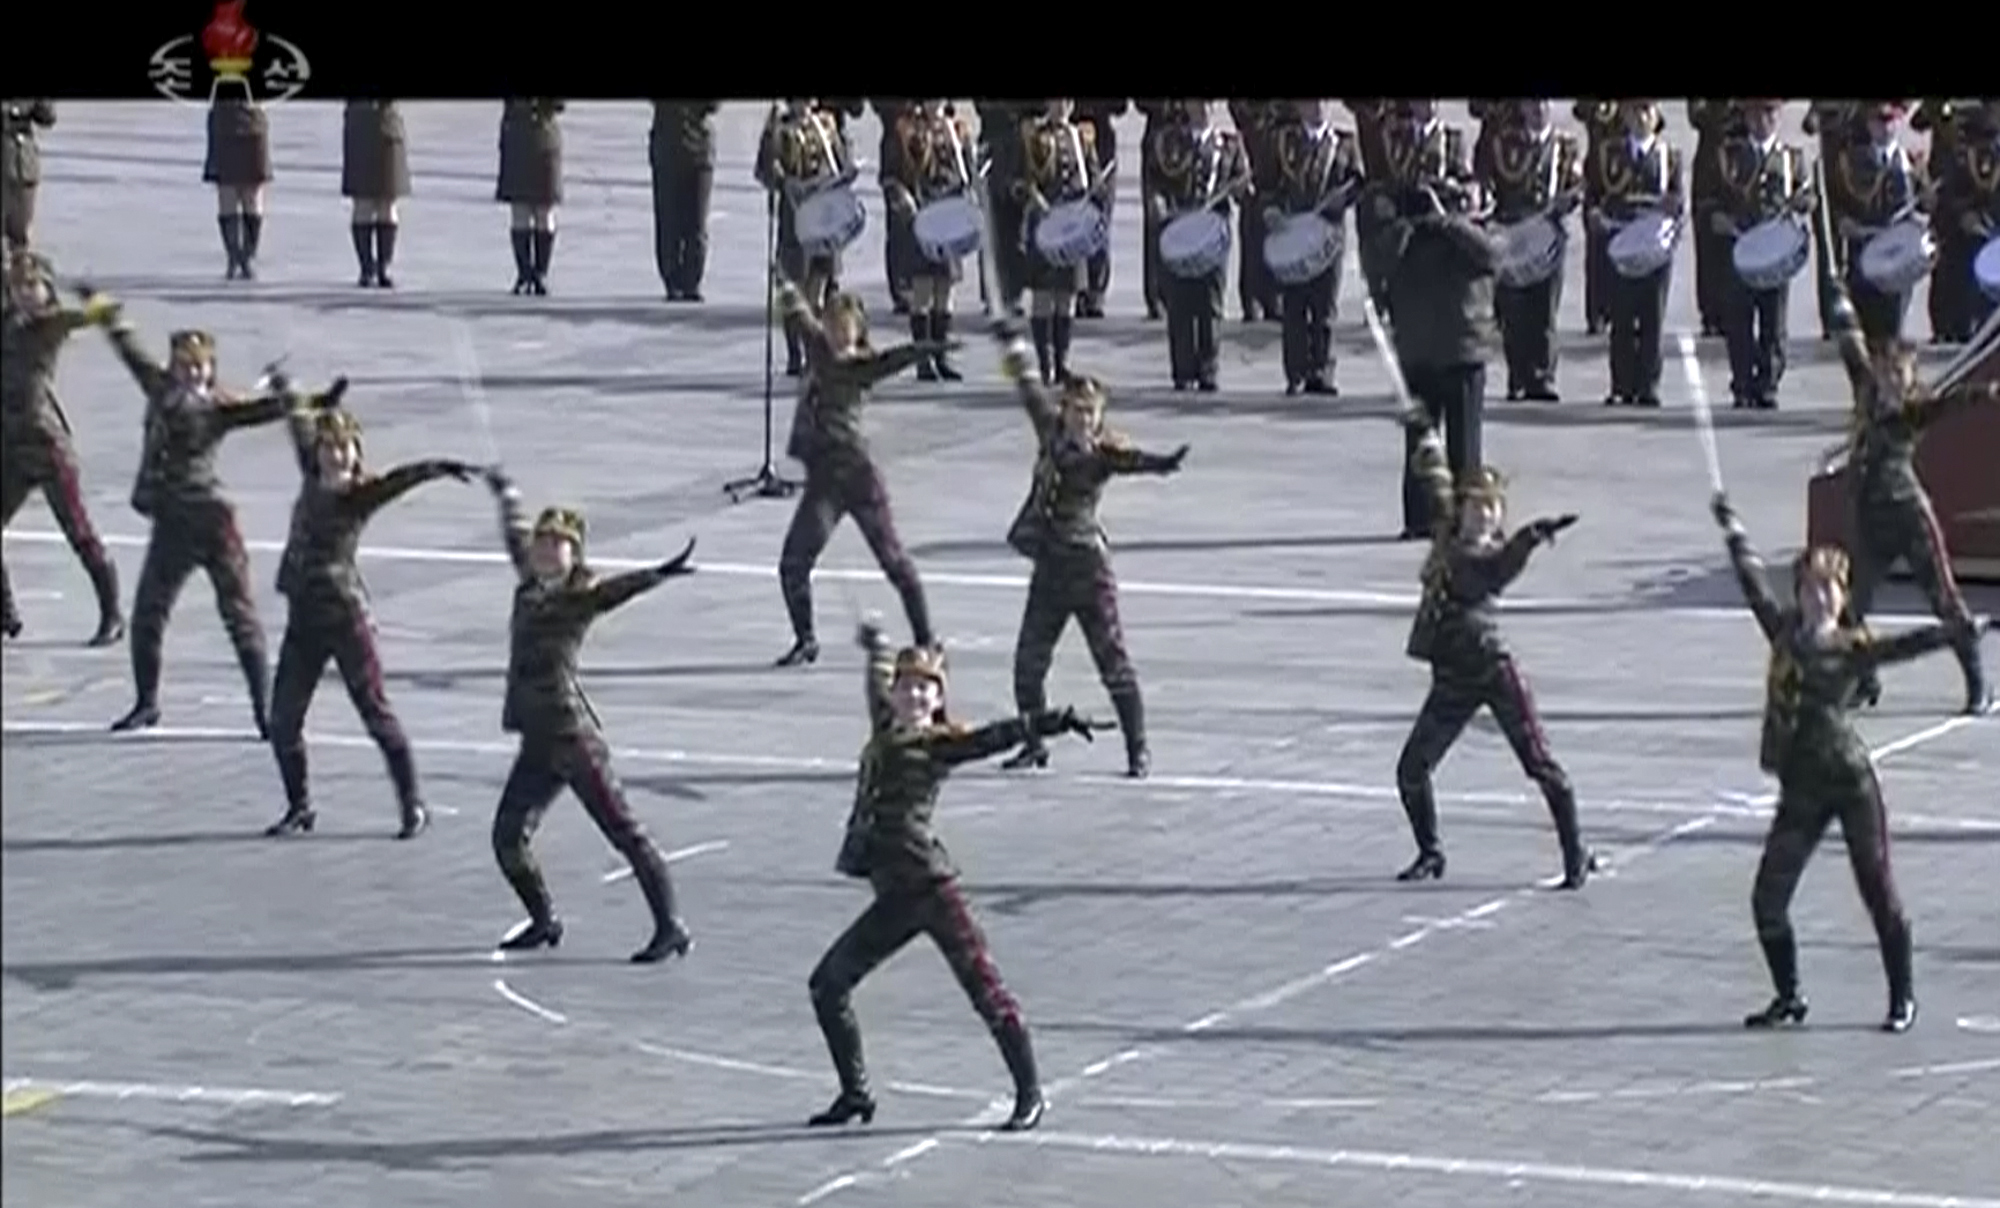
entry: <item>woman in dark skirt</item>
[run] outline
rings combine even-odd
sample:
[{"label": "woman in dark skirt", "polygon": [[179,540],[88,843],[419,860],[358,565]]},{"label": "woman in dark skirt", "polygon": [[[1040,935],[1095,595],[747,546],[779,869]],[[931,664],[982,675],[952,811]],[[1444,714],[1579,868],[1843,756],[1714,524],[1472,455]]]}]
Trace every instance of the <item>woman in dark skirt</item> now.
[{"label": "woman in dark skirt", "polygon": [[344,111],[341,192],[352,203],[351,230],[359,268],[359,287],[393,288],[389,272],[395,250],[398,225],[398,200],[411,192],[403,118],[394,100],[349,100]]},{"label": "woman in dark skirt", "polygon": [[228,261],[227,278],[252,279],[264,223],[264,191],[273,176],[267,116],[262,108],[246,97],[218,97],[210,107],[207,120],[207,145],[203,179],[217,188],[219,229]]},{"label": "woman in dark skirt", "polygon": [[555,239],[555,213],[562,200],[562,146],[559,116],[566,106],[563,100],[548,98],[506,100],[501,125],[496,199],[511,206],[511,238],[517,273],[513,294],[547,295],[546,280]]}]

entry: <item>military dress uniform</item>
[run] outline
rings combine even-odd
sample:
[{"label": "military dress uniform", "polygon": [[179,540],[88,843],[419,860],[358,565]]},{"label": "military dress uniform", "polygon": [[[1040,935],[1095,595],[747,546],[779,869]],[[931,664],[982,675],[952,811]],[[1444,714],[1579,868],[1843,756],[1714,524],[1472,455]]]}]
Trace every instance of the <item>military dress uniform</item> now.
[{"label": "military dress uniform", "polygon": [[56,117],[53,102],[47,99],[10,99],[0,103],[0,212],[5,215],[0,224],[8,248],[26,248],[31,242],[35,202],[41,176],[37,128],[53,127]]},{"label": "military dress uniform", "polygon": [[[1952,245],[1964,241],[1941,196],[1930,214],[1930,230],[1940,252],[1929,282],[1926,300],[1932,344],[1960,342],[1969,337],[1952,335],[1956,319],[1966,306],[1968,293],[1976,294],[1969,263],[1961,274],[1949,271],[1947,263],[1951,253],[1960,250]],[[1916,103],[1909,116],[1910,130],[1929,136],[1927,159],[1937,175],[1936,183],[1942,192],[1943,177],[1952,171],[1966,103],[1946,98],[1923,98]],[[1976,109],[1977,101],[1968,103]]]},{"label": "military dress uniform", "polygon": [[[1727,208],[1723,200],[1722,161],[1726,145],[1743,133],[1740,112],[1733,101],[1724,99],[1692,99],[1687,102],[1688,119],[1697,136],[1689,171],[1689,189],[1692,206],[1697,214]],[[1731,240],[1704,223],[1698,223],[1693,233],[1695,292],[1702,336],[1725,335],[1735,274],[1730,256]]]},{"label": "military dress uniform", "polygon": [[[1198,127],[1185,113],[1179,120],[1163,122],[1149,141],[1151,159],[1141,173],[1147,181],[1146,216],[1155,258],[1159,235],[1176,218],[1208,202],[1208,209],[1228,221],[1233,204],[1227,196],[1211,198],[1211,192],[1248,176],[1251,168],[1239,135],[1204,124]],[[1227,260],[1205,275],[1185,279],[1162,267],[1160,288],[1166,303],[1170,368],[1174,389],[1213,392],[1218,388],[1219,352],[1217,325],[1222,317]]]},{"label": "military dress uniform", "polygon": [[656,270],[669,301],[700,302],[709,249],[708,225],[712,193],[715,156],[713,121],[720,104],[714,100],[653,100],[654,114],[649,136],[649,162],[651,176]]},{"label": "military dress uniform", "polygon": [[977,102],[974,107],[980,123],[978,135],[981,158],[987,169],[984,184],[989,226],[990,255],[997,279],[993,284],[1002,313],[1018,314],[1026,287],[1025,206],[1021,189],[1024,149],[1020,135],[1022,116],[1018,104],[999,102]]},{"label": "military dress uniform", "polygon": [[[778,269],[801,288],[806,305],[816,313],[835,292],[841,270],[840,251],[808,255],[800,244],[796,227],[798,202],[812,190],[853,175],[851,148],[835,110],[810,105],[798,114],[774,108],[763,130],[754,169],[755,178],[767,190],[776,208]],[[787,376],[798,376],[804,371],[806,350],[804,331],[795,319],[786,319]]]},{"label": "military dress uniform", "polygon": [[1483,466],[1455,476],[1447,464],[1444,445],[1422,415],[1412,413],[1404,421],[1416,434],[1409,471],[1427,493],[1431,548],[1421,571],[1423,590],[1405,654],[1431,668],[1431,685],[1396,765],[1397,790],[1418,848],[1417,859],[1397,876],[1402,881],[1438,879],[1446,873],[1432,775],[1478,712],[1489,709],[1528,778],[1541,790],[1558,836],[1566,889],[1581,888],[1594,866],[1594,857],[1581,838],[1574,791],[1565,770],[1553,756],[1530,688],[1498,627],[1496,601],[1523,572],[1531,555],[1575,518],[1540,519],[1491,540],[1472,539],[1460,529],[1459,508],[1471,501],[1501,501],[1506,486],[1499,473]]},{"label": "military dress uniform", "polygon": [[351,233],[360,273],[358,286],[393,288],[389,271],[394,259],[398,229],[397,203],[412,192],[404,120],[395,100],[348,100],[343,112],[342,196],[351,202]]},{"label": "military dress uniform", "polygon": [[[1134,99],[1131,104],[1145,117],[1141,140],[1140,184],[1142,196],[1149,199],[1156,195],[1157,189],[1153,175],[1156,155],[1155,140],[1160,131],[1184,117],[1179,102],[1169,99]],[[1158,242],[1161,228],[1149,203],[1142,211],[1142,293],[1147,319],[1153,320],[1161,317],[1165,303],[1165,275],[1160,263]]]},{"label": "military dress uniform", "polygon": [[[1662,209],[1677,219],[1685,214],[1681,154],[1656,133],[1644,140],[1604,140],[1590,157],[1585,182],[1585,214],[1603,237],[1607,260],[1610,239],[1617,231],[1643,213]],[[1610,310],[1608,351],[1611,385],[1606,404],[1658,407],[1663,363],[1664,320],[1673,271],[1672,260],[1648,276],[1632,280],[1611,269],[1607,287]]]},{"label": "military dress uniform", "polygon": [[1847,100],[1813,99],[1801,127],[1805,133],[1817,139],[1816,181],[1818,203],[1812,212],[1816,300],[1822,339],[1833,339],[1832,315],[1838,294],[1837,285],[1844,279],[1847,269],[1846,242],[1836,234],[1831,215],[1831,168],[1858,136],[1859,103]]},{"label": "military dress uniform", "polygon": [[[83,327],[108,322],[112,314],[106,305],[74,310],[57,305],[45,262],[36,257],[30,266],[9,264],[9,275],[33,272],[42,279],[42,297],[25,298],[12,280],[6,284],[4,313],[0,313],[0,497],[0,524],[10,524],[31,493],[40,491],[66,540],[83,564],[97,600],[99,621],[91,646],[112,645],[124,632],[116,567],[91,521],[82,490],[80,468],[68,422],[55,391],[56,361],[69,336]],[[0,561],[0,609],[4,609],[4,633],[10,640],[23,629],[4,564]],[[9,258],[33,256],[23,247],[8,252]]]},{"label": "military dress uniform", "polygon": [[[1902,1033],[1915,1021],[1912,932],[1894,883],[1886,811],[1880,783],[1866,742],[1856,730],[1848,711],[1858,683],[1874,676],[1880,667],[1909,661],[1948,645],[1947,627],[1933,625],[1878,638],[1860,626],[1843,623],[1828,636],[1808,631],[1797,609],[1780,605],[1766,581],[1763,566],[1725,500],[1718,496],[1715,512],[1728,533],[1727,546],[1739,587],[1770,648],[1766,703],[1760,737],[1760,767],[1779,781],[1778,799],[1752,887],[1752,908],[1757,936],[1777,994],[1767,1007],[1745,1018],[1746,1027],[1767,1028],[1804,1021],[1808,1005],[1800,990],[1796,941],[1788,910],[1806,866],[1834,819],[1839,819],[1856,885],[1874,926],[1888,984],[1890,1003],[1883,1030]],[[1820,547],[1799,560],[1844,585],[1846,565],[1836,549]],[[1805,568],[1795,565],[1795,581]]]},{"label": "military dress uniform", "polygon": [[1092,198],[1102,162],[1098,154],[1094,125],[1045,114],[1024,119],[1020,129],[1024,172],[1018,188],[1028,214],[1023,229],[1031,297],[1031,332],[1045,383],[1067,374],[1077,295],[1088,287],[1088,262],[1064,266],[1051,261],[1036,242],[1040,223],[1054,206]]},{"label": "military dress uniform", "polygon": [[[1355,119],[1355,137],[1364,179],[1372,185],[1380,183],[1386,186],[1393,176],[1389,131],[1394,123],[1396,101],[1379,98],[1355,98],[1342,101]],[[1391,320],[1387,270],[1375,260],[1376,235],[1382,224],[1372,205],[1363,204],[1355,209],[1355,232],[1359,249],[1359,259],[1369,297],[1379,315],[1386,321]]]},{"label": "military dress uniform", "polygon": [[1724,330],[1731,367],[1731,397],[1737,408],[1775,409],[1787,359],[1787,322],[1791,293],[1790,279],[1775,287],[1753,290],[1734,269],[1735,240],[1758,225],[1799,211],[1813,196],[1802,150],[1774,138],[1762,146],[1744,134],[1726,141],[1716,163],[1719,179],[1708,202],[1696,204],[1697,229],[1709,231],[1720,243],[1729,274],[1725,284]]},{"label": "military dress uniform", "polygon": [[1484,157],[1475,147],[1474,176],[1493,200],[1493,222],[1504,227],[1539,217],[1550,219],[1564,239],[1551,272],[1542,282],[1517,287],[1495,280],[1494,307],[1507,368],[1507,399],[1558,402],[1556,332],[1566,270],[1568,217],[1578,204],[1582,184],[1583,154],[1574,137],[1551,129],[1531,130],[1515,123],[1497,132],[1487,143]]},{"label": "military dress uniform", "polygon": [[1077,301],[1077,315],[1086,318],[1103,318],[1105,299],[1110,287],[1112,264],[1112,241],[1108,232],[1115,221],[1118,178],[1117,133],[1114,120],[1130,111],[1129,99],[1085,99],[1077,102],[1074,121],[1092,130],[1099,164],[1111,172],[1094,200],[1105,215],[1107,234],[1103,247],[1088,261],[1083,292]]},{"label": "military dress uniform", "polygon": [[1279,286],[1283,325],[1282,356],[1287,394],[1335,395],[1335,358],[1332,335],[1345,249],[1346,210],[1363,176],[1353,137],[1324,123],[1313,129],[1296,115],[1272,130],[1272,174],[1267,178],[1268,188],[1259,190],[1257,203],[1265,209],[1264,226],[1266,236],[1297,216],[1314,215],[1325,219],[1339,237],[1340,251],[1323,272],[1309,281]]},{"label": "military dress uniform", "polygon": [[511,206],[510,236],[517,276],[511,291],[515,294],[545,295],[556,234],[556,211],[563,201],[563,150],[560,118],[567,102],[553,98],[529,98],[504,101],[499,140],[499,159],[496,200]]},{"label": "military dress uniform", "polygon": [[[1587,335],[1598,335],[1610,326],[1612,280],[1616,275],[1610,264],[1608,254],[1609,233],[1585,225],[1584,304]],[[1585,97],[1573,104],[1572,115],[1586,131],[1585,152],[1587,164],[1597,164],[1609,145],[1623,142],[1625,136],[1616,101]]]},{"label": "military dress uniform", "polygon": [[[884,277],[894,315],[911,314],[910,283],[921,267],[921,255],[917,253],[913,229],[914,211],[903,211],[891,206],[885,218],[884,261]],[[908,98],[869,98],[869,104],[874,111],[880,127],[877,166],[889,164],[898,139],[898,125],[903,116],[915,109],[916,100]]]},{"label": "military dress uniform", "polygon": [[[1282,321],[1282,308],[1278,286],[1264,258],[1265,230],[1264,202],[1246,197],[1237,212],[1237,292],[1244,322]],[[1276,100],[1236,101],[1227,102],[1233,125],[1242,139],[1252,167],[1253,178],[1260,185],[1275,173],[1274,128],[1278,117]],[[1251,197],[1258,197],[1254,187]]]},{"label": "military dress uniform", "polygon": [[975,144],[970,125],[954,114],[912,104],[892,122],[881,163],[880,180],[891,216],[888,234],[892,257],[907,275],[909,325],[912,341],[934,344],[937,351],[917,364],[917,376],[923,381],[962,381],[962,375],[950,362],[944,347],[951,338],[955,287],[964,273],[960,260],[934,261],[918,243],[914,216],[926,205],[952,196],[968,196],[979,186],[974,165]]},{"label": "military dress uniform", "polygon": [[273,177],[267,113],[261,106],[245,98],[224,95],[209,105],[203,181],[216,187],[218,198],[218,224],[228,263],[228,279],[252,279],[264,225],[264,190]]},{"label": "military dress uniform", "polygon": [[[632,963],[653,963],[689,952],[692,940],[677,912],[673,884],[662,852],[634,814],[610,762],[610,749],[578,679],[580,649],[593,623],[677,575],[692,573],[687,553],[661,564],[599,578],[584,561],[585,523],[581,514],[563,508],[546,508],[532,526],[527,522],[517,490],[494,470],[488,478],[499,505],[504,545],[517,576],[509,623],[509,653],[501,728],[519,737],[519,747],[496,808],[491,837],[497,864],[530,918],[497,947],[515,951],[558,946],[564,930],[531,847],[532,838],[555,799],[568,787],[611,846],[627,860],[652,916],[654,936],[631,957]],[[569,575],[549,583],[534,574],[530,545],[541,536],[569,541],[575,559]]]},{"label": "military dress uniform", "polygon": [[1982,110],[1964,110],[1952,120],[1959,129],[1946,159],[1939,163],[1939,261],[1931,283],[1932,298],[1945,295],[1944,309],[1939,313],[1944,337],[1951,342],[1969,342],[2000,304],[1981,290],[1974,276],[1974,263],[1980,251],[2000,233],[2000,110],[1990,103]]},{"label": "military dress uniform", "polygon": [[1868,242],[1904,213],[1928,210],[1924,198],[1926,185],[1920,162],[1899,141],[1882,148],[1865,142],[1847,146],[1827,170],[1828,201],[1838,239],[1844,244],[1845,271],[1841,279],[1858,314],[1863,336],[1872,341],[1901,339],[1910,299],[1908,293],[1890,294],[1874,286],[1861,271],[1861,255]]}]

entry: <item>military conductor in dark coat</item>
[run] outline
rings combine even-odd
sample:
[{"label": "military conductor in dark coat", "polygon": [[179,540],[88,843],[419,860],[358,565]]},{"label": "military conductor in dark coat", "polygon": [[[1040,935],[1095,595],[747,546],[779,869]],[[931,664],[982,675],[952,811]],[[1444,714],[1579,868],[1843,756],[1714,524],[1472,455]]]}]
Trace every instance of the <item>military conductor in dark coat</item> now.
[{"label": "military conductor in dark coat", "polygon": [[713,118],[720,106],[716,100],[653,100],[654,114],[649,143],[657,270],[669,301],[700,302],[708,250],[707,226],[711,201],[714,164]]},{"label": "military conductor in dark coat", "polygon": [[[1482,208],[1477,184],[1452,179],[1421,191],[1399,215],[1393,199],[1382,198],[1376,216],[1385,225],[1375,234],[1381,263],[1387,269],[1389,305],[1394,316],[1394,349],[1414,400],[1444,435],[1449,465],[1456,481],[1483,463],[1482,434],[1486,365],[1496,330],[1494,308],[1495,244],[1471,215]],[[1425,487],[1409,473],[1421,429],[1410,426],[1404,461],[1402,537],[1428,538],[1432,523]]]},{"label": "military conductor in dark coat", "polygon": [[511,206],[510,234],[517,273],[513,294],[547,295],[546,277],[552,258],[556,227],[556,211],[562,201],[562,144],[560,118],[566,102],[550,97],[505,100],[499,140],[499,168],[496,199]]},{"label": "military conductor in dark coat", "polygon": [[348,100],[343,118],[342,196],[350,200],[352,238],[359,268],[359,287],[392,288],[389,272],[394,256],[399,223],[398,202],[411,191],[403,118],[394,100]]}]

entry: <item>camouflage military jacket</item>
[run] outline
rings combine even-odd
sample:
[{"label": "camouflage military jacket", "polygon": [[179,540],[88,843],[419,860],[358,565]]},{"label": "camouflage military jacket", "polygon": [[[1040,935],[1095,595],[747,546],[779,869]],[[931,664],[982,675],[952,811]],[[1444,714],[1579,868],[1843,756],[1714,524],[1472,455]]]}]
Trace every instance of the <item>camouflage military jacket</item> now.
[{"label": "camouflage military jacket", "polygon": [[1963,406],[2000,396],[2000,383],[1990,382],[1964,386],[1943,395],[1921,394],[1896,402],[1883,399],[1853,309],[1845,305],[1835,313],[1835,337],[1855,401],[1850,423],[1851,439],[1849,464],[1850,488],[1861,508],[1910,506],[1928,499],[1914,464],[1915,449],[1924,430],[1944,415]]},{"label": "camouflage military jacket", "polygon": [[1806,630],[1798,610],[1781,606],[1769,589],[1761,561],[1741,534],[1729,538],[1729,553],[1740,588],[1770,647],[1765,710],[1760,737],[1760,768],[1783,779],[1848,779],[1872,775],[1870,750],[1852,724],[1848,707],[1860,682],[1881,666],[1907,661],[1949,646],[1952,632],[1939,623],[1878,639],[1865,629],[1842,627],[1823,637]]},{"label": "camouflage military jacket", "polygon": [[53,307],[31,312],[10,303],[0,324],[0,410],[8,443],[41,435],[61,435],[68,431],[57,405],[53,387],[58,357],[69,336],[91,322],[79,311]]},{"label": "camouflage military jacket", "polygon": [[149,358],[130,329],[121,325],[110,330],[115,350],[145,394],[147,406],[141,465],[130,502],[142,516],[226,506],[214,461],[225,437],[235,430],[279,421],[293,409],[295,401],[288,393],[242,399],[231,398],[212,388],[188,387],[176,381],[165,366]]},{"label": "camouflage military jacket", "polygon": [[867,460],[868,446],[863,430],[862,413],[872,387],[916,364],[926,353],[911,343],[880,351],[864,350],[845,356],[836,354],[817,315],[799,292],[788,284],[783,291],[783,305],[806,336],[808,368],[787,443],[787,454],[810,466]]},{"label": "camouflage military jacket", "polygon": [[1016,377],[1016,386],[1036,431],[1039,447],[1031,489],[1008,533],[1008,543],[1029,559],[1062,552],[1109,553],[1109,542],[1097,513],[1105,487],[1111,479],[1119,475],[1168,472],[1173,463],[1169,458],[1141,450],[1117,434],[1102,434],[1091,440],[1079,440],[1064,432],[1057,407],[1039,382],[1024,373]]},{"label": "camouflage military jacket", "polygon": [[1458,532],[1458,507],[1452,478],[1441,446],[1433,438],[1419,442],[1411,467],[1428,496],[1433,529],[1432,545],[1422,571],[1423,592],[1405,651],[1411,658],[1430,663],[1441,674],[1479,677],[1511,654],[1498,629],[1497,600],[1522,572],[1539,542],[1531,529],[1520,529],[1503,540],[1476,544]]}]

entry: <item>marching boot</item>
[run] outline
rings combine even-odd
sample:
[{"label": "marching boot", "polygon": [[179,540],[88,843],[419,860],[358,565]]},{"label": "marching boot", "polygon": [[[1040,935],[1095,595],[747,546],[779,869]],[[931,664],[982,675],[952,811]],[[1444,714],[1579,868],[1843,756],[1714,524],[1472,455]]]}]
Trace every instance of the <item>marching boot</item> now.
[{"label": "marching boot", "polygon": [[1111,699],[1123,737],[1128,763],[1127,777],[1134,779],[1144,779],[1150,772],[1150,754],[1147,739],[1143,697],[1135,684],[1112,692]]},{"label": "marching boot", "polygon": [[1044,740],[1036,728],[1035,722],[1040,715],[1047,712],[1046,701],[1034,701],[1032,707],[1021,710],[1024,736],[1020,750],[1001,763],[1001,768],[1008,771],[1047,768],[1049,761],[1049,752]]},{"label": "marching boot", "polygon": [[358,288],[370,288],[377,284],[379,270],[376,257],[374,228],[372,224],[353,223],[351,227],[351,236],[359,267]]},{"label": "marching boot", "polygon": [[297,833],[312,833],[316,823],[316,812],[310,808],[294,807],[289,809],[279,820],[267,827],[263,833],[267,837],[281,837]]},{"label": "marching boot", "polygon": [[1788,932],[1781,935],[1760,935],[1759,940],[1776,989],[1776,995],[1763,1010],[1745,1017],[1744,1026],[1751,1029],[1770,1029],[1789,1024],[1804,1023],[1810,1006],[1798,989],[1796,944],[1793,936]]},{"label": "marching boot", "polygon": [[1041,381],[1045,385],[1053,385],[1055,378],[1051,350],[1053,321],[1050,317],[1039,316],[1030,318],[1030,332],[1037,359]]},{"label": "marching boot", "polygon": [[253,722],[260,740],[269,741],[269,704],[270,678],[265,652],[258,646],[238,650],[239,663],[245,678],[253,715]]},{"label": "marching boot", "polygon": [[524,229],[512,229],[509,233],[517,275],[511,291],[516,297],[529,293],[533,272],[533,255],[532,232]]},{"label": "marching boot", "polygon": [[115,564],[101,551],[87,563],[87,570],[97,601],[100,615],[97,630],[87,644],[93,648],[102,648],[115,644],[123,638],[126,628],[120,604],[118,579]]},{"label": "marching boot", "polygon": [[633,861],[634,874],[654,920],[655,932],[647,944],[631,955],[630,962],[636,964],[658,963],[672,956],[685,956],[692,948],[692,936],[676,914],[672,883],[664,860],[657,849],[651,849]]},{"label": "marching boot", "polygon": [[1016,1132],[1033,1130],[1041,1121],[1046,1111],[1046,1100],[1041,1089],[1030,1037],[1024,1022],[1017,1018],[1010,1018],[994,1031],[1002,1057],[1014,1081],[1016,1097],[1015,1105],[1008,1119],[1001,1127],[1001,1131]]},{"label": "marching boot", "polygon": [[[934,338],[931,332],[931,316],[927,313],[909,314],[908,325],[912,341],[919,344],[929,342]],[[918,362],[916,369],[916,376],[919,381],[932,382],[939,380],[935,362],[935,356],[927,356]]]},{"label": "marching boot", "polygon": [[787,357],[785,375],[789,377],[798,377],[802,375],[804,364],[804,340],[797,321],[788,315],[783,321],[783,328]]},{"label": "marching boot", "polygon": [[821,648],[814,638],[798,638],[791,648],[774,663],[775,667],[783,668],[799,666],[808,666],[816,663]]},{"label": "marching boot", "polygon": [[404,802],[399,808],[400,823],[395,838],[401,842],[416,838],[427,830],[430,824],[430,813],[421,802]]},{"label": "marching boot", "polygon": [[1396,879],[1400,882],[1416,882],[1442,879],[1446,870],[1446,859],[1441,850],[1422,850],[1411,864],[1398,874]]},{"label": "marching boot", "polygon": [[869,1090],[859,1028],[849,1003],[845,1001],[835,1004],[815,1001],[815,1014],[825,1038],[840,1084],[840,1092],[829,1107],[808,1120],[808,1127],[838,1127],[858,1118],[864,1125],[872,1122],[877,1106]]},{"label": "marching boot", "polygon": [[561,920],[554,914],[550,897],[538,870],[533,866],[531,861],[524,866],[504,867],[502,872],[530,915],[528,923],[503,939],[496,947],[503,951],[526,951],[544,947],[554,948],[560,945],[564,930]]},{"label": "marching boot", "polygon": [[242,247],[241,274],[244,279],[254,279],[254,265],[261,246],[261,236],[265,219],[262,213],[245,213],[242,217],[243,230]]},{"label": "marching boot", "polygon": [[395,287],[389,273],[389,269],[393,261],[397,244],[398,224],[384,221],[373,224],[374,256],[376,270],[375,285],[386,289]]},{"label": "marching boot", "polygon": [[397,796],[399,816],[398,840],[414,839],[427,830],[430,823],[430,815],[421,798],[415,765],[407,740],[381,743],[382,753]]},{"label": "marching boot", "polygon": [[1446,859],[1439,840],[1435,798],[1427,773],[1419,779],[1413,777],[1406,779],[1405,769],[1398,768],[1399,793],[1418,849],[1417,858],[1396,877],[1399,882],[1416,882],[1442,879],[1446,870]]},{"label": "marching boot", "polygon": [[1913,987],[1913,940],[1908,924],[1904,922],[1891,928],[1879,938],[1889,987],[1890,1000],[1888,1013],[1881,1027],[1884,1032],[1900,1034],[1913,1026],[1917,1013]]},{"label": "marching boot", "polygon": [[532,234],[532,274],[529,291],[536,296],[546,296],[548,292],[546,278],[552,262],[552,254],[557,232],[553,230],[534,230]]},{"label": "marching boot", "polygon": [[285,814],[263,832],[266,837],[280,837],[297,833],[309,833],[314,829],[316,814],[310,805],[306,751],[302,741],[294,745],[274,749],[288,805]]},{"label": "marching boot", "polygon": [[1073,332],[1074,316],[1058,314],[1051,319],[1051,338],[1054,366],[1054,379],[1059,382],[1066,382],[1070,379],[1069,356]]},{"label": "marching boot", "polygon": [[1551,780],[1544,785],[1544,791],[1557,834],[1562,855],[1563,877],[1559,887],[1565,890],[1577,890],[1585,885],[1591,873],[1598,870],[1597,856],[1581,841],[1574,792],[1566,782]]},{"label": "marching boot", "polygon": [[129,732],[157,727],[161,720],[161,712],[157,704],[149,700],[140,700],[126,714],[112,724],[110,728],[111,732]]},{"label": "marching boot", "polygon": [[6,640],[13,640],[20,636],[24,628],[22,620],[11,607],[5,613],[4,620],[0,625],[4,625],[4,632]]},{"label": "marching boot", "polygon": [[232,280],[248,275],[244,267],[243,237],[244,215],[232,213],[218,216],[218,225],[228,264],[225,278]]},{"label": "marching boot", "polygon": [[1979,647],[1979,632],[1977,628],[1969,628],[1969,632],[1954,641],[1953,645],[1964,675],[1966,690],[1966,700],[1963,711],[1967,716],[1981,716],[1995,711],[1995,697],[1986,677]]},{"label": "marching boot", "polygon": [[963,381],[963,374],[949,362],[949,351],[944,346],[950,341],[954,317],[949,313],[935,313],[931,315],[930,338],[941,346],[933,359],[938,377],[944,381],[954,382]]}]

